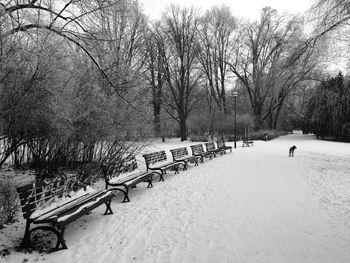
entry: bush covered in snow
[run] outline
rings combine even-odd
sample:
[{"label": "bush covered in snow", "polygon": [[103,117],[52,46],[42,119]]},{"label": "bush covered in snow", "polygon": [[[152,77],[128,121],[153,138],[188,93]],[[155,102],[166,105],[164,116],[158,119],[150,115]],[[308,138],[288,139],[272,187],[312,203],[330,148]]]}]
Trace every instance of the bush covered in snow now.
[{"label": "bush covered in snow", "polygon": [[3,224],[13,222],[14,219],[16,214],[19,209],[19,201],[14,182],[11,180],[6,178],[2,178],[0,181],[0,228]]}]

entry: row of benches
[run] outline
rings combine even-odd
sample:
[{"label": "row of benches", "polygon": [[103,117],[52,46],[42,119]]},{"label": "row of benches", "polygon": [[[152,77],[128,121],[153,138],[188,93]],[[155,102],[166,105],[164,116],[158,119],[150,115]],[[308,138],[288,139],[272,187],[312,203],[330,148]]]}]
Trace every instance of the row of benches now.
[{"label": "row of benches", "polygon": [[[224,142],[218,143],[217,149],[214,142],[205,143],[206,149],[205,152],[202,144],[191,145],[192,155],[189,155],[187,147],[177,148],[170,151],[173,158],[172,162],[167,160],[167,156],[165,151],[161,151],[149,153],[143,155],[146,166],[146,171],[139,171],[135,156],[126,159],[120,164],[116,164],[112,167],[101,166],[105,181],[105,190],[97,191],[90,187],[81,183],[76,176],[72,176],[59,178],[52,182],[48,182],[42,181],[16,188],[20,197],[20,199],[23,215],[26,220],[25,234],[22,243],[23,247],[33,246],[34,242],[37,246],[46,245],[40,243],[42,238],[40,233],[44,232],[53,234],[54,241],[50,241],[52,250],[63,249],[67,248],[64,238],[64,234],[66,225],[89,212],[99,206],[105,204],[106,209],[104,214],[112,214],[111,204],[111,200],[115,195],[115,190],[124,194],[123,202],[129,202],[129,189],[136,186],[139,182],[148,182],[147,189],[153,186],[152,182],[155,175],[159,175],[159,181],[165,181],[163,176],[169,169],[179,173],[179,166],[186,170],[189,163],[194,163],[195,166],[206,158],[212,159],[218,154],[222,155],[228,150],[232,151],[232,146],[226,146]],[[40,225],[31,229],[31,224]]]}]

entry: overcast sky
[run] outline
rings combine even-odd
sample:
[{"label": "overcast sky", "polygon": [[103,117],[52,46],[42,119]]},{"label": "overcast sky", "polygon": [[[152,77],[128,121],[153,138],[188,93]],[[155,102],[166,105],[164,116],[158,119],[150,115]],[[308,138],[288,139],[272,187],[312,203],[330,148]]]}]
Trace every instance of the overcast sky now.
[{"label": "overcast sky", "polygon": [[306,11],[311,5],[312,0],[168,0],[140,0],[141,4],[143,5],[144,11],[151,19],[156,19],[160,18],[160,14],[168,6],[172,3],[178,4],[181,6],[194,6],[199,8],[203,11],[208,9],[214,5],[219,6],[225,3],[231,8],[231,12],[236,16],[253,20],[259,18],[259,14],[261,9],[266,6],[269,6],[276,9],[280,12],[298,13]]}]

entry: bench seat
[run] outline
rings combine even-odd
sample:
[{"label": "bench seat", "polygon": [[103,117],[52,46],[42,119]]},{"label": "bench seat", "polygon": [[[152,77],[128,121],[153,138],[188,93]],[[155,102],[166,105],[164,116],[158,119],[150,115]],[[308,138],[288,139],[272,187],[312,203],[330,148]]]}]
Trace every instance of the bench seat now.
[{"label": "bench seat", "polygon": [[219,148],[217,148],[215,147],[215,143],[213,142],[209,142],[205,143],[207,153],[208,152],[214,153],[213,154],[213,156],[216,157],[216,154],[220,154],[221,156],[223,154],[223,150]]},{"label": "bench seat", "polygon": [[188,147],[183,147],[179,148],[170,150],[171,154],[172,152],[173,161],[176,162],[181,163],[183,166],[183,170],[187,170],[188,164],[189,163],[194,163],[196,167],[197,165],[198,167],[198,160],[202,159],[201,158],[200,156],[189,155],[187,148]]},{"label": "bench seat", "polygon": [[95,195],[87,200],[84,201],[84,203],[80,204],[69,209],[61,213],[57,214],[57,221],[59,226],[61,227],[66,225],[80,217],[84,215],[89,213],[91,211],[112,198],[114,195],[111,191],[107,191],[103,190],[104,191],[100,191]]},{"label": "bench seat", "polygon": [[212,159],[214,154],[212,152],[208,152],[204,151],[203,145],[202,144],[199,144],[195,145],[191,145],[190,147],[192,151],[192,155],[195,156],[199,156],[202,163],[203,162],[205,157],[206,158]]},{"label": "bench seat", "polygon": [[243,140],[242,145],[242,147],[246,147],[245,146],[249,147],[254,145],[254,142],[249,140]]},{"label": "bench seat", "polygon": [[143,156],[145,160],[147,171],[153,171],[153,172],[158,174],[160,177],[159,181],[164,181],[164,179],[163,175],[169,170],[171,170],[175,171],[175,174],[179,173],[179,163],[177,162],[172,162],[167,160],[167,156],[164,150],[162,151],[155,152],[144,154]]},{"label": "bench seat", "polygon": [[142,182],[148,182],[147,188],[153,187],[152,180],[153,182],[153,175],[156,174],[152,171],[141,171],[138,169],[137,162],[135,156],[130,157],[123,160],[121,165],[113,164],[109,169],[105,166],[101,168],[104,174],[105,180],[106,189],[118,191],[122,192],[124,196],[123,202],[130,202],[129,193],[129,189],[134,187],[138,184]]},{"label": "bench seat", "polygon": [[232,146],[226,146],[225,141],[223,140],[218,140],[217,144],[219,149],[223,150],[223,153],[226,154],[226,150],[230,150],[231,153],[232,151]]},{"label": "bench seat", "polygon": [[[25,233],[22,242],[22,247],[28,247],[34,245],[35,241],[31,238],[31,234],[37,231],[49,231],[57,236],[57,243],[50,249],[54,250],[67,248],[64,237],[65,226],[103,204],[107,205],[104,215],[113,213],[110,206],[111,200],[115,194],[108,190],[96,191],[92,188],[79,182],[76,176],[71,176],[67,178],[59,178],[49,183],[44,181],[39,181],[35,183],[22,186],[17,188],[20,198],[23,215],[26,220],[26,224]],[[38,224],[41,226],[31,228],[31,224]]]}]

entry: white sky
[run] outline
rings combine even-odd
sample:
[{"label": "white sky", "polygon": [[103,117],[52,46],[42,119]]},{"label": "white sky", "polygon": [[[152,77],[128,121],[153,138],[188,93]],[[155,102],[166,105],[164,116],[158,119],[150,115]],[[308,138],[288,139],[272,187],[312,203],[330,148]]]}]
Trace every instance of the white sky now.
[{"label": "white sky", "polygon": [[313,0],[140,0],[140,2],[143,6],[145,14],[149,16],[152,19],[158,19],[167,6],[173,3],[188,7],[193,6],[199,8],[203,11],[210,9],[213,5],[220,6],[225,3],[230,6],[232,14],[235,16],[252,20],[259,19],[261,9],[266,6],[269,6],[278,10],[279,13],[287,12],[292,13],[298,13],[306,11],[312,4]]}]

